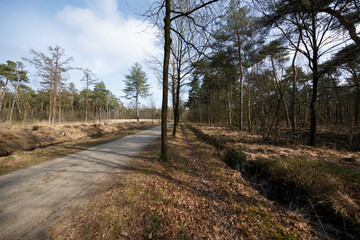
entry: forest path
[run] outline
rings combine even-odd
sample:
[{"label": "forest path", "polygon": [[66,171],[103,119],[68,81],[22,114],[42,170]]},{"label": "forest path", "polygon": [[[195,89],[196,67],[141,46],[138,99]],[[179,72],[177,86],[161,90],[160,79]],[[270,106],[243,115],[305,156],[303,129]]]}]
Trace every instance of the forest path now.
[{"label": "forest path", "polygon": [[154,128],[101,145],[96,146],[86,150],[50,161],[41,163],[37,165],[0,176],[0,239],[35,239],[44,238],[47,230],[58,220],[62,217],[74,212],[76,208],[91,198],[92,194],[91,188],[109,173],[119,168],[127,168],[127,162],[134,156],[144,147],[160,136],[161,127],[159,126]]}]

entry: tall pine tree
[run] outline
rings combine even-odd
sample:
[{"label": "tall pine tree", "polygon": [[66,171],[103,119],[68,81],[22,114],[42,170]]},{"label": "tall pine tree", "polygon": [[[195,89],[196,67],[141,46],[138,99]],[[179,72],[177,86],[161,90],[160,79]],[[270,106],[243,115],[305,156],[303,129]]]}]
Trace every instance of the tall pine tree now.
[{"label": "tall pine tree", "polygon": [[142,69],[141,65],[139,63],[135,63],[131,68],[130,70],[130,74],[129,75],[125,75],[126,80],[125,81],[125,87],[124,91],[126,94],[125,98],[130,99],[135,99],[136,101],[136,118],[139,123],[139,110],[138,106],[139,102],[139,97],[145,97],[149,96],[149,90],[150,86],[147,82],[147,78],[146,74]]}]

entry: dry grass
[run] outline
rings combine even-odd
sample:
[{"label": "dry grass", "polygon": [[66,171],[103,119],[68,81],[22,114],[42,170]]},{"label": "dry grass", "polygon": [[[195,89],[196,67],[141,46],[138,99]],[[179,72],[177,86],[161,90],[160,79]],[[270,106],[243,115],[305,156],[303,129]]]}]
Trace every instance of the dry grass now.
[{"label": "dry grass", "polygon": [[[137,122],[137,119],[112,119],[110,120],[105,120],[104,122],[98,123],[100,122],[94,120],[87,123],[79,121],[70,121],[52,124],[51,123],[50,125],[48,121],[43,121],[21,122],[11,122],[13,123],[5,122],[0,122],[0,129],[20,129],[27,128],[31,129],[33,126],[48,127],[61,128],[65,126],[89,125],[98,124],[102,124],[106,123],[107,124],[128,123],[132,123]],[[155,122],[153,123],[158,124],[160,123],[160,119],[140,119],[140,122]]]},{"label": "dry grass", "polygon": [[360,152],[340,151],[323,147],[319,148],[300,145],[275,145],[262,142],[260,135],[252,134],[242,131],[236,131],[223,127],[193,126],[200,134],[209,141],[218,142],[225,149],[232,149],[233,152],[242,154],[251,168],[255,169],[270,181],[275,182],[279,182],[286,186],[295,194],[299,200],[312,201],[315,205],[346,219],[360,226],[360,196],[359,192],[360,186]]},{"label": "dry grass", "polygon": [[[138,132],[155,126],[155,123],[150,122],[142,123],[123,123],[100,125],[96,124],[65,126],[60,128],[48,127],[41,127],[35,131],[27,129],[20,129],[19,131],[11,130],[4,130],[0,131],[0,136],[3,134],[0,140],[0,146],[2,151],[12,153],[8,156],[0,157],[0,174],[10,172],[25,167],[80,151],[96,145],[100,144]],[[61,135],[60,132],[67,132],[66,136]]]},{"label": "dry grass", "polygon": [[169,162],[158,162],[159,150],[159,141],[154,142],[137,157],[133,159],[130,166],[116,173],[100,186],[96,195],[80,215],[73,216],[57,226],[51,233],[51,237],[55,239],[300,239],[314,239],[311,227],[297,216],[270,202],[250,186],[242,177],[240,173],[229,168],[220,160],[215,148],[201,142],[189,131],[185,130],[185,136],[181,131],[176,139],[169,137]]}]

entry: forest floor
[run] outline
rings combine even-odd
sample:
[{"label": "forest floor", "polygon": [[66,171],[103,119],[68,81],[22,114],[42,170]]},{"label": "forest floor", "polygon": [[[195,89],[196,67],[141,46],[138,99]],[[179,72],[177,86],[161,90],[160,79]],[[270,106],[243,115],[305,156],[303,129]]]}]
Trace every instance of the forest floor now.
[{"label": "forest floor", "polygon": [[89,123],[87,124],[76,122],[52,125],[45,123],[40,123],[29,125],[10,125],[2,124],[0,127],[0,174],[7,173],[25,167],[31,166],[35,164],[80,151],[96,145],[104,143],[159,125],[159,120],[142,120],[138,123],[131,120],[113,120],[102,123]]},{"label": "forest floor", "polygon": [[281,185],[279,196],[283,198],[289,197],[288,204],[296,201],[307,204],[324,214],[323,219],[336,220],[340,231],[352,231],[359,236],[360,218],[360,151],[339,150],[328,147],[311,147],[299,144],[294,145],[281,138],[276,142],[270,143],[263,140],[262,136],[244,131],[233,130],[226,127],[197,125],[192,123],[191,128],[199,137],[221,149],[224,161],[234,168],[238,168],[250,179],[258,183],[264,180],[263,188],[268,188],[274,192],[274,188]]},{"label": "forest floor", "polygon": [[250,183],[242,177],[241,173],[228,167],[221,159],[221,155],[216,148],[198,139],[192,131],[182,125],[178,132],[177,138],[169,136],[168,141],[169,162],[159,162],[160,141],[155,141],[129,162],[129,167],[120,169],[107,178],[97,189],[93,198],[80,213],[66,219],[51,231],[48,237],[54,239],[316,239],[315,233],[307,221],[297,211],[287,211],[281,206],[269,200],[252,187]]}]

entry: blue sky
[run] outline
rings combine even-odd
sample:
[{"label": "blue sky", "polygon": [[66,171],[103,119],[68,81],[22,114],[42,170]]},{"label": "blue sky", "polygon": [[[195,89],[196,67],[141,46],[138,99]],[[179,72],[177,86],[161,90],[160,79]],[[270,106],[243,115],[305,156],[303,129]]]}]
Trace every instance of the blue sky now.
[{"label": "blue sky", "polygon": [[[7,60],[20,61],[22,57],[31,57],[29,49],[46,52],[48,46],[58,45],[64,48],[66,55],[74,58],[73,66],[88,68],[95,72],[99,80],[104,81],[108,89],[118,96],[124,96],[122,90],[124,86],[124,74],[129,74],[129,69],[135,62],[139,62],[147,73],[151,87],[152,97],[157,106],[161,107],[161,91],[158,80],[145,64],[146,54],[158,56],[161,60],[161,49],[157,48],[155,43],[157,30],[134,13],[143,10],[149,3],[145,0],[10,0],[0,0],[0,29],[1,33],[0,44],[0,62],[3,63]],[[35,76],[35,71],[28,63],[24,62],[26,69],[30,71],[31,85],[34,89],[41,88],[40,79]],[[79,71],[72,71],[68,82],[74,82],[78,89],[83,89],[83,84],[80,80],[83,74]],[[142,99],[141,104],[147,105],[150,99]],[[121,98],[125,105],[129,104],[128,100]]]}]

